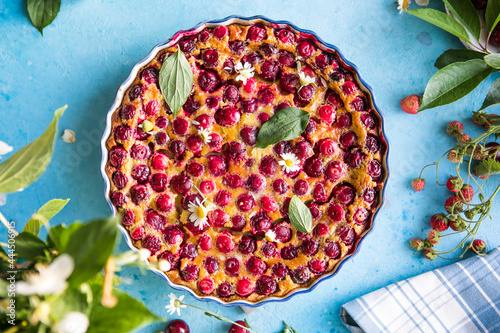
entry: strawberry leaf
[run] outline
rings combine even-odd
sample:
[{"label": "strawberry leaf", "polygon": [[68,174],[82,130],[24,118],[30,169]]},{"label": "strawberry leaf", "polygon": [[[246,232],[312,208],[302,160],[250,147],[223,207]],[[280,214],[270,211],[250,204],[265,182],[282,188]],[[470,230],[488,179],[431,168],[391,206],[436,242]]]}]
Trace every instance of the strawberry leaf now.
[{"label": "strawberry leaf", "polygon": [[485,54],[477,51],[465,49],[451,49],[444,52],[436,61],[434,65],[436,68],[441,69],[453,63],[460,62],[464,62],[473,59],[484,59]]},{"label": "strawberry leaf", "polygon": [[490,158],[480,162],[480,163],[476,165],[474,169],[476,176],[480,177],[482,176],[500,174],[500,162],[496,161],[494,158]]},{"label": "strawberry leaf", "polygon": [[443,0],[443,1],[454,16],[472,35],[478,42],[480,38],[481,26],[479,16],[473,5],[471,1],[467,0]]},{"label": "strawberry leaf", "polygon": [[440,11],[434,9],[427,8],[423,9],[419,9],[407,11],[406,12],[430,23],[452,34],[465,41],[470,42],[466,29],[459,23],[454,19],[448,15]]},{"label": "strawberry leaf", "polygon": [[483,110],[491,106],[497,105],[500,104],[500,78],[496,80],[495,80],[486,96],[484,101],[480,109],[481,110]]}]

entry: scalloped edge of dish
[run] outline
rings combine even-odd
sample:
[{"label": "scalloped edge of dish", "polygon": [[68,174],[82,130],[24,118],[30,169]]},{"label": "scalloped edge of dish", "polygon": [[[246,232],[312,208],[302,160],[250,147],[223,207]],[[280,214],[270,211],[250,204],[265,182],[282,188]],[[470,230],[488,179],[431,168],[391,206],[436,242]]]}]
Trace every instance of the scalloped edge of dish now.
[{"label": "scalloped edge of dish", "polygon": [[[337,47],[324,41],[313,32],[309,30],[299,28],[290,22],[281,20],[273,20],[260,15],[245,17],[234,15],[222,19],[204,21],[189,29],[179,31],[166,41],[158,44],[149,52],[147,56],[135,64],[126,80],[119,87],[115,100],[106,116],[106,125],[101,142],[102,157],[100,169],[105,185],[104,193],[106,200],[114,215],[118,212],[109,199],[110,181],[106,174],[105,168],[108,160],[108,151],[106,147],[106,142],[111,132],[111,118],[113,113],[122,101],[124,93],[133,81],[141,68],[154,58],[158,51],[169,47],[185,36],[197,34],[207,26],[226,25],[236,23],[244,25],[248,25],[258,21],[263,21],[273,26],[282,28],[287,27],[299,33],[306,34],[324,49],[329,49],[336,52],[342,62],[353,70],[357,83],[361,84],[364,91],[369,94],[372,106],[380,119],[379,129],[381,133],[381,138],[385,147],[385,153],[382,157],[382,165],[384,172],[383,189],[379,192],[378,203],[375,213],[371,216],[370,227],[365,230],[357,240],[349,254],[340,261],[334,269],[320,277],[307,287],[294,289],[282,297],[269,297],[256,302],[241,300],[225,302],[219,298],[211,296],[200,296],[191,289],[185,286],[172,283],[165,273],[155,268],[151,269],[154,273],[161,277],[175,290],[187,292],[199,301],[212,302],[229,307],[235,306],[258,307],[271,302],[285,302],[294,296],[311,292],[322,282],[335,276],[345,262],[359,252],[360,243],[373,228],[376,216],[385,204],[385,192],[390,175],[388,166],[389,146],[384,128],[384,117],[376,105],[372,89],[360,76],[357,67],[345,59]],[[117,225],[131,250],[139,251],[134,245],[127,230],[123,226]]]}]

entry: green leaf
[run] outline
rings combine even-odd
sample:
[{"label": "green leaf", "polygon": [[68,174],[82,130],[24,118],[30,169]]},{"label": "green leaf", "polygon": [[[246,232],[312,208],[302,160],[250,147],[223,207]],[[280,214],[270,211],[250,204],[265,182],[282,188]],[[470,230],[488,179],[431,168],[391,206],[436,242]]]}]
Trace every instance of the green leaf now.
[{"label": "green leaf", "polygon": [[78,222],[76,222],[68,226],[63,224],[53,227],[51,227],[48,233],[47,241],[50,247],[54,248],[60,252],[64,252],[65,251],[70,239],[74,233],[84,225]]},{"label": "green leaf", "polygon": [[493,158],[488,158],[490,159],[483,160],[475,166],[474,170],[477,177],[481,177],[482,176],[500,174],[500,162],[497,161]]},{"label": "green leaf", "polygon": [[175,118],[180,109],[185,103],[190,94],[193,84],[193,72],[190,64],[181,50],[180,49],[164,60],[164,61],[159,74],[159,79],[160,89],[168,106],[169,106]]},{"label": "green leaf", "polygon": [[500,19],[500,0],[489,0],[487,4],[486,10],[485,13],[485,19],[486,23],[489,28],[489,32],[491,33],[498,23]]},{"label": "green leaf", "polygon": [[298,231],[305,233],[310,233],[312,230],[312,215],[308,207],[295,195],[294,195],[291,200],[289,204],[289,213],[290,221],[293,227]]},{"label": "green leaf", "polygon": [[21,232],[15,239],[15,250],[17,255],[21,258],[27,260],[35,260],[35,258],[44,255],[44,251],[48,249],[47,245],[39,238],[33,234],[29,232]]},{"label": "green leaf", "polygon": [[430,23],[468,42],[470,42],[467,32],[463,26],[454,19],[448,15],[440,11],[434,9],[428,8],[423,9],[419,9],[407,11],[406,12]]},{"label": "green leaf", "polygon": [[434,66],[439,69],[443,68],[453,63],[460,62],[464,62],[473,59],[484,59],[485,54],[480,52],[466,49],[451,49],[444,52],[435,62]]},{"label": "green leaf", "polygon": [[480,38],[481,26],[479,16],[472,3],[470,0],[443,0],[456,19],[467,29],[478,42]]},{"label": "green leaf", "polygon": [[489,54],[484,57],[484,61],[491,67],[496,69],[500,69],[500,54]]},{"label": "green leaf", "polygon": [[451,103],[465,96],[473,90],[485,79],[493,72],[493,69],[486,64],[483,60],[477,59],[473,59],[465,62],[460,62],[451,64],[441,69],[429,80],[422,99],[422,103],[419,112],[424,110]]},{"label": "green leaf", "polygon": [[92,311],[89,317],[90,324],[87,333],[117,333],[130,332],[140,327],[148,324],[152,322],[163,320],[147,309],[142,303],[123,292],[115,288],[113,289],[113,293],[117,298],[118,302],[116,306],[112,308],[105,308],[100,302],[102,291],[102,285],[96,284],[92,286],[94,298]]},{"label": "green leaf", "polygon": [[491,106],[497,105],[500,104],[500,78],[496,80],[495,80],[486,96],[484,101],[480,109],[478,110],[483,110]]},{"label": "green leaf", "polygon": [[23,229],[23,231],[31,232],[36,235],[38,235],[40,228],[58,213],[67,203],[69,199],[64,200],[60,199],[53,199],[44,205],[32,216]]},{"label": "green leaf", "polygon": [[43,35],[43,29],[51,23],[56,17],[60,9],[61,0],[27,0],[27,8],[32,24],[37,28],[39,32]]},{"label": "green leaf", "polygon": [[70,238],[65,252],[71,255],[75,261],[75,268],[68,280],[72,285],[78,285],[88,280],[101,271],[106,263],[114,248],[118,233],[117,223],[119,214],[118,216],[105,219],[95,220],[84,225],[73,233]]},{"label": "green leaf", "polygon": [[57,128],[58,120],[63,114],[67,106],[65,106],[55,111],[54,119],[45,131],[39,138],[22,148],[2,163],[0,165],[0,193],[8,193],[17,191],[26,187],[32,183],[44,172],[52,157],[54,144],[57,133]]},{"label": "green leaf", "polygon": [[81,288],[69,287],[60,295],[56,296],[52,303],[51,310],[51,315],[52,319],[56,322],[60,320],[68,313],[73,311],[85,313],[86,315],[90,314],[90,309],[91,305],[88,301],[92,301],[92,294],[87,294],[91,291],[87,283],[83,285],[87,287]]},{"label": "green leaf", "polygon": [[289,326],[284,320],[283,323],[285,327],[286,330],[287,328],[290,332],[294,333],[298,333],[297,332],[294,328]]},{"label": "green leaf", "polygon": [[270,145],[286,140],[291,140],[299,137],[306,128],[310,119],[310,114],[307,112],[297,108],[289,107],[279,111],[266,122],[264,124],[261,128],[258,133],[256,147],[261,148],[265,148]]}]

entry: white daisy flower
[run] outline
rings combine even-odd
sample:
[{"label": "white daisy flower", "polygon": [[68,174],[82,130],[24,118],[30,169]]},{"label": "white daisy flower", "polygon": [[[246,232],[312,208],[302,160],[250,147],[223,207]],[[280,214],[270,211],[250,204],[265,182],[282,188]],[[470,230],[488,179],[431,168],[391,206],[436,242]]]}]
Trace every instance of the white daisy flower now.
[{"label": "white daisy flower", "polygon": [[404,11],[409,9],[409,6],[411,2],[411,0],[398,0],[398,5],[397,10],[399,10],[399,14],[402,14]]},{"label": "white daisy flower", "polygon": [[268,230],[265,234],[265,238],[269,241],[274,242],[276,239],[276,233],[272,230]]},{"label": "white daisy flower", "polygon": [[4,155],[10,153],[13,149],[13,147],[8,145],[8,144],[2,141],[0,141],[0,158],[1,160],[1,155]]},{"label": "white daisy flower", "polygon": [[240,74],[234,79],[237,81],[242,81],[244,85],[245,84],[249,78],[253,77],[255,73],[254,74],[254,69],[250,63],[246,62],[243,66],[241,62],[239,62],[235,67],[236,72]]},{"label": "white daisy flower", "polygon": [[198,131],[203,140],[206,144],[209,144],[211,141],[211,134],[212,134],[210,130],[208,129],[199,128]]},{"label": "white daisy flower", "polygon": [[69,254],[62,254],[53,261],[50,265],[46,265],[38,263],[34,266],[38,272],[29,272],[26,276],[24,281],[20,281],[16,283],[16,291],[22,295],[32,295],[36,294],[41,295],[51,295],[59,293],[65,290],[68,284],[66,280],[72,273],[74,268],[74,260]]},{"label": "white daisy flower", "polygon": [[175,294],[172,293],[169,295],[170,299],[170,304],[166,306],[165,307],[170,315],[173,315],[177,310],[177,312],[180,317],[180,309],[182,308],[186,308],[186,304],[185,306],[182,302],[183,298],[184,300],[184,295],[183,295],[178,298]]},{"label": "white daisy flower", "polygon": [[296,155],[292,153],[284,153],[280,155],[283,160],[279,161],[278,164],[284,167],[285,171],[289,173],[292,172],[298,171],[300,168],[299,164],[300,162]]},{"label": "white daisy flower", "polygon": [[62,320],[57,323],[53,330],[58,333],[86,333],[89,326],[89,321],[88,317],[83,313],[74,311],[66,314]]},{"label": "white daisy flower", "polygon": [[210,203],[199,202],[199,199],[195,199],[195,203],[188,203],[188,210],[190,213],[189,220],[194,223],[195,227],[199,228],[200,230],[207,226],[208,226],[208,213],[216,208],[214,204]]}]

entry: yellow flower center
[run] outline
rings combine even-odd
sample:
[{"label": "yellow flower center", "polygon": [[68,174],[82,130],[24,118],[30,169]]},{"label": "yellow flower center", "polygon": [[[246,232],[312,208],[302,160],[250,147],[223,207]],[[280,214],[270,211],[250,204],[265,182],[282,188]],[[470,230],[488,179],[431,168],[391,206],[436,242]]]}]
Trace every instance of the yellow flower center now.
[{"label": "yellow flower center", "polygon": [[200,218],[205,218],[205,212],[203,208],[204,207],[199,206],[197,209],[197,216]]},{"label": "yellow flower center", "polygon": [[294,164],[292,160],[290,159],[286,159],[285,162],[286,166],[289,167],[293,167]]}]

